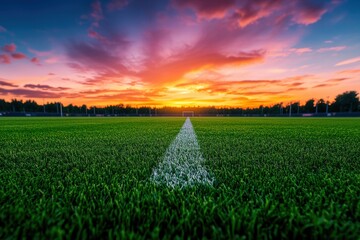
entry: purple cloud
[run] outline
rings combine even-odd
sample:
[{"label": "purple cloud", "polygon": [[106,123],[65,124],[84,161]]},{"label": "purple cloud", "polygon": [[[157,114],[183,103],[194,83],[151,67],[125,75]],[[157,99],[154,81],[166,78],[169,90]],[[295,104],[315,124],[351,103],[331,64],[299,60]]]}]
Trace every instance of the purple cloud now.
[{"label": "purple cloud", "polygon": [[0,86],[11,87],[17,87],[19,86],[8,82],[3,79],[0,78]]},{"label": "purple cloud", "polygon": [[25,88],[38,89],[54,91],[61,91],[70,89],[71,88],[61,87],[53,87],[48,85],[34,84],[28,84],[24,85]]},{"label": "purple cloud", "polygon": [[20,89],[8,89],[0,88],[0,94],[7,95],[12,95],[21,96],[27,98],[59,98],[64,97],[64,94],[62,93],[47,92],[45,91],[31,90],[19,88]]}]

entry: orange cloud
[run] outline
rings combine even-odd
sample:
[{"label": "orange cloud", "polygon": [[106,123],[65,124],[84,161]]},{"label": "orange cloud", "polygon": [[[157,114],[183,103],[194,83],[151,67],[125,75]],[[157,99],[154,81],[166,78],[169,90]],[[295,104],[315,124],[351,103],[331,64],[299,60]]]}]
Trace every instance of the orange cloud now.
[{"label": "orange cloud", "polygon": [[202,53],[194,54],[186,53],[178,55],[174,60],[163,64],[159,64],[159,66],[154,66],[153,68],[149,68],[138,75],[140,77],[146,82],[166,83],[167,81],[173,82],[178,80],[182,77],[187,73],[196,70],[209,68],[220,67],[226,65],[232,65],[236,66],[258,62],[263,61],[263,53],[256,51],[248,53],[241,53],[236,56],[227,56],[217,53]]},{"label": "orange cloud", "polygon": [[349,70],[345,70],[337,72],[337,74],[356,74],[360,73],[360,69],[347,69]]}]

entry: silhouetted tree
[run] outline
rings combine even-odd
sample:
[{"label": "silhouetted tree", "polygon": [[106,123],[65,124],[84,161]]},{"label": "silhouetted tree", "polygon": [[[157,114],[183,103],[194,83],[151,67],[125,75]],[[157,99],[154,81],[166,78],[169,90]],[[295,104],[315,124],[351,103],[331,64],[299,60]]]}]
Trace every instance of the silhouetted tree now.
[{"label": "silhouetted tree", "polygon": [[326,112],[326,105],[327,105],[324,99],[319,99],[316,104],[317,104],[318,111],[319,113],[323,113]]},{"label": "silhouetted tree", "polygon": [[340,112],[347,111],[351,112],[354,111],[358,111],[359,101],[358,93],[355,91],[347,91],[343,93],[336,96],[335,101],[334,103],[335,107],[339,107]]},{"label": "silhouetted tree", "polygon": [[12,110],[13,112],[17,112],[24,111],[24,107],[23,102],[22,100],[12,99],[11,102]]},{"label": "silhouetted tree", "polygon": [[3,112],[7,111],[11,111],[11,105],[10,103],[5,101],[4,99],[0,99],[0,111],[5,111]]},{"label": "silhouetted tree", "polygon": [[[198,106],[194,107],[189,107],[185,106],[181,107],[165,107],[157,108],[145,106],[138,107],[134,107],[130,105],[119,104],[115,105],[110,105],[103,107],[96,107],[92,106],[88,108],[85,104],[81,105],[76,105],[70,104],[66,106],[63,105],[63,113],[70,114],[115,114],[123,116],[126,115],[171,115],[181,115],[183,111],[194,111],[195,115],[200,115],[204,116],[209,115],[242,115],[246,114],[251,115],[265,114],[276,115],[288,115],[290,110],[290,105],[288,104],[279,103],[271,106],[265,106],[261,105],[255,108],[225,107],[218,108],[213,106],[203,107]],[[306,113],[304,112],[312,113],[316,112],[321,113],[325,113],[328,105],[329,112],[349,111],[350,112],[360,110],[358,93],[355,91],[347,91],[337,96],[331,105],[323,99],[319,99],[315,104],[315,99],[309,99],[304,105],[300,105],[300,102],[295,102],[291,104],[291,113],[293,114]],[[0,99],[0,112],[44,112],[44,105],[38,105],[34,100],[26,100],[26,101],[14,99],[8,102],[4,99]],[[56,102],[47,102],[45,105],[46,113],[55,113],[60,114],[60,103]]]},{"label": "silhouetted tree", "polygon": [[315,109],[314,106],[315,101],[314,99],[310,99],[305,103],[304,108],[305,112],[312,113],[313,113]]}]

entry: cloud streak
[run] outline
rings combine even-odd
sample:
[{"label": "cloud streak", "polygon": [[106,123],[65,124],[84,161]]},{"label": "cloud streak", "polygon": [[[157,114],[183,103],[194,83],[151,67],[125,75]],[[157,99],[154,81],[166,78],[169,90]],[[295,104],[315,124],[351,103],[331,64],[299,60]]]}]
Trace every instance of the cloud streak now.
[{"label": "cloud streak", "polygon": [[335,66],[340,66],[347,65],[355,63],[360,62],[360,57],[356,57],[354,58],[348,59],[337,63]]},{"label": "cloud streak", "polygon": [[25,88],[38,89],[54,91],[61,91],[68,90],[71,88],[65,87],[53,87],[48,85],[34,84],[28,84],[24,85]]},{"label": "cloud streak", "polygon": [[0,78],[0,86],[11,87],[18,87],[18,85],[16,85],[7,81],[4,80]]},{"label": "cloud streak", "polygon": [[346,49],[346,46],[337,46],[335,47],[321,48],[316,51],[320,53],[327,52],[338,52],[343,50]]},{"label": "cloud streak", "polygon": [[59,98],[64,97],[64,94],[60,93],[49,92],[43,91],[34,90],[22,89],[21,88],[17,89],[8,89],[0,88],[0,94],[5,95],[11,95],[20,96],[22,97],[34,99],[35,98]]}]

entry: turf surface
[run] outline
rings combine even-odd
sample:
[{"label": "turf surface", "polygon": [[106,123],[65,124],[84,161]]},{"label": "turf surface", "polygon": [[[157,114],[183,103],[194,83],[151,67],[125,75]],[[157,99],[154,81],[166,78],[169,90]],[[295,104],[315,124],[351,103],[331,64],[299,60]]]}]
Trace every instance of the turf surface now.
[{"label": "turf surface", "polygon": [[199,185],[182,189],[172,189],[149,181],[153,170],[161,161],[166,150],[181,128],[185,118],[0,118],[0,239],[15,238],[137,238],[179,238],[203,236],[209,238],[257,238],[261,237],[292,238],[308,237],[357,239],[360,234],[360,119],[203,118],[191,118],[204,157],[207,170],[216,178],[214,186]]}]

